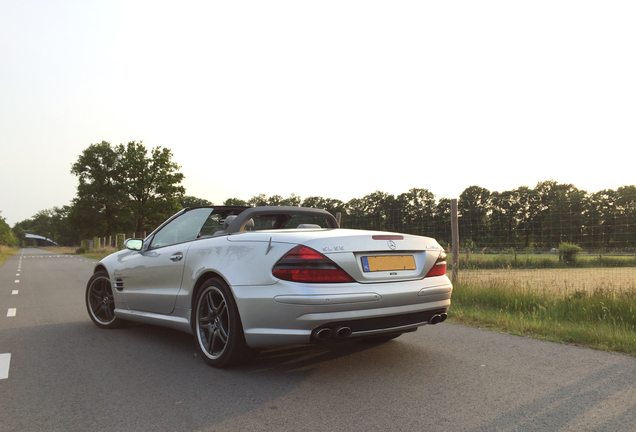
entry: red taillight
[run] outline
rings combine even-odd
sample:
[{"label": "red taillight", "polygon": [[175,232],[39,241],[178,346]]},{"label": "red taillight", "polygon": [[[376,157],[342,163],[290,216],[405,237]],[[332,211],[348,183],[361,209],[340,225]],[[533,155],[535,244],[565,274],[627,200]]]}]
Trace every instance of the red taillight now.
[{"label": "red taillight", "polygon": [[352,278],[334,262],[320,253],[306,246],[298,245],[281,258],[274,267],[272,273],[277,278],[289,281],[311,283],[336,283],[355,282]]},{"label": "red taillight", "polygon": [[426,277],[438,276],[442,276],[446,274],[447,264],[446,259],[446,255],[444,249],[441,249],[440,253],[436,261],[436,262],[426,275]]}]

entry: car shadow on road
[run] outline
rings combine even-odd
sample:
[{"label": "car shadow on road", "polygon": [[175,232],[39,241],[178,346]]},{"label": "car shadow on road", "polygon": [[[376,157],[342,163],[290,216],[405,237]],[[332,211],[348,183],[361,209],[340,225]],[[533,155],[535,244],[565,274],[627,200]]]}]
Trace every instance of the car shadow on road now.
[{"label": "car shadow on road", "polygon": [[[313,369],[320,364],[374,350],[384,345],[395,345],[395,341],[375,342],[357,340],[353,340],[334,343],[295,345],[262,349],[256,358],[245,364],[235,366],[224,370],[233,372],[254,374],[263,373],[287,373]],[[129,334],[133,339],[142,338],[145,344],[152,343],[162,344],[173,349],[177,348],[194,356],[198,357],[193,336],[177,330],[137,323],[128,323],[123,332]],[[206,363],[202,359],[198,358],[202,365]]]}]

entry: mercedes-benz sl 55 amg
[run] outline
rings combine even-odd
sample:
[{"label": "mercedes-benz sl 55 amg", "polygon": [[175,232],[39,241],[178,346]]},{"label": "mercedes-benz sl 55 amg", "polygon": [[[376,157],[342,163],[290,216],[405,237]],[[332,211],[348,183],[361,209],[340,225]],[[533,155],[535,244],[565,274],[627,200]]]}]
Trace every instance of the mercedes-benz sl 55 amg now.
[{"label": "mercedes-benz sl 55 amg", "polygon": [[109,329],[130,321],[166,326],[193,334],[198,352],[213,367],[223,367],[244,362],[254,357],[260,348],[307,343],[326,343],[350,340],[388,340],[427,324],[434,324],[446,320],[453,286],[446,275],[446,256],[442,247],[432,238],[390,232],[341,229],[333,215],[324,210],[295,207],[244,207],[212,206],[184,209],[170,218],[144,239],[128,239],[123,250],[106,257],[95,266],[94,273],[88,282],[85,296],[88,313],[98,327]]}]

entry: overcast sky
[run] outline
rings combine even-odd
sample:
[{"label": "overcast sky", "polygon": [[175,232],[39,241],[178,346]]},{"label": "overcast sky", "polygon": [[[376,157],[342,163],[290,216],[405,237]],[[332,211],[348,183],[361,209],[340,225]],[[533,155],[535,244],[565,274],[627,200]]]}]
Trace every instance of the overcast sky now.
[{"label": "overcast sky", "polygon": [[247,200],[256,194],[319,196],[347,201],[379,190],[397,195],[412,188],[427,188],[438,197],[454,198],[472,184],[501,192],[551,179],[592,192],[636,183],[636,1],[345,1],[264,1],[214,2],[2,0],[0,4],[0,211],[10,225],[33,216],[37,211],[71,204],[78,182],[69,169],[88,145],[105,141],[116,144],[142,140],[147,147],[170,147],[185,177],[186,193],[219,204],[231,196]]}]

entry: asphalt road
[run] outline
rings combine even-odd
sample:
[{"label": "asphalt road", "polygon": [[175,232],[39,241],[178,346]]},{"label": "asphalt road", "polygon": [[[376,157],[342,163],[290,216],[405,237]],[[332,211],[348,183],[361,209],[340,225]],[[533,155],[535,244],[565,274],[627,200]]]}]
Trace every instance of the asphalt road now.
[{"label": "asphalt road", "polygon": [[24,249],[0,267],[0,431],[384,431],[636,431],[636,358],[495,333],[446,323],[425,327],[382,345],[349,344],[329,349],[313,346],[300,346],[267,350],[251,365],[227,370],[212,369],[196,356],[192,336],[176,331],[143,325],[108,331],[97,328],[86,315],[83,294],[94,263],[77,257],[66,257],[34,249]]}]

